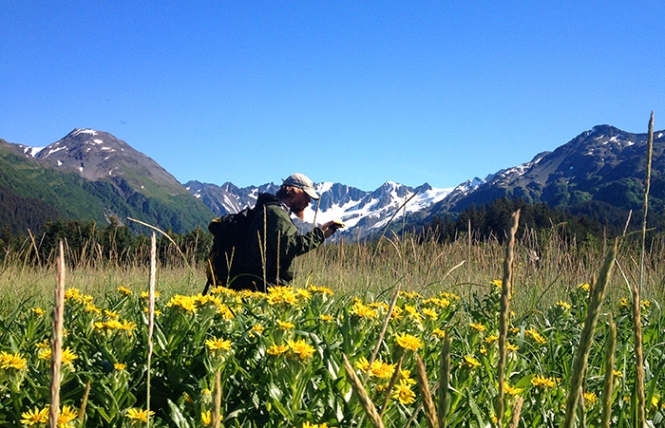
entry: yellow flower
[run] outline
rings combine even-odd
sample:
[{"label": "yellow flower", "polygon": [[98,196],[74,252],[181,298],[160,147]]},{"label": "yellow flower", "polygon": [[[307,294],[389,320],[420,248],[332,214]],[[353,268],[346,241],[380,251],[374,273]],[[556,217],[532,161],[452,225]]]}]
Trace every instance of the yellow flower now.
[{"label": "yellow flower", "polygon": [[519,346],[517,345],[511,344],[510,342],[506,342],[506,350],[509,352],[515,352],[519,350]]},{"label": "yellow flower", "polygon": [[131,294],[131,290],[125,286],[119,286],[117,289],[117,291],[126,296],[132,295]]},{"label": "yellow flower", "polygon": [[223,351],[230,351],[232,343],[230,340],[226,340],[218,338],[212,338],[214,339],[209,339],[205,341],[205,343],[211,352]]},{"label": "yellow flower", "polygon": [[622,308],[629,308],[630,306],[630,304],[627,298],[621,298],[619,301],[619,306]]},{"label": "yellow flower", "polygon": [[504,392],[505,390],[506,394],[513,395],[517,395],[523,392],[525,390],[521,388],[516,388],[511,386],[507,383],[504,382]]},{"label": "yellow flower", "polygon": [[29,410],[21,414],[21,424],[25,426],[31,426],[44,424],[48,423],[49,413],[49,408],[48,406],[42,409],[35,407],[34,410]]},{"label": "yellow flower", "polygon": [[481,332],[486,331],[487,328],[481,323],[470,323],[470,327],[474,330]]},{"label": "yellow flower", "polygon": [[439,315],[437,312],[432,309],[428,308],[423,308],[422,311],[425,316],[434,321],[438,319]]},{"label": "yellow flower", "polygon": [[466,355],[465,357],[464,355],[464,360],[461,364],[461,365],[471,369],[482,366],[481,365],[481,363],[474,357],[470,355]]},{"label": "yellow flower", "polygon": [[542,336],[534,329],[528,329],[523,333],[528,336],[532,337],[533,340],[537,343],[542,345],[547,343],[547,340]]},{"label": "yellow flower", "polygon": [[35,315],[39,316],[43,316],[45,312],[44,311],[42,308],[36,307],[31,309],[33,310],[32,311]]},{"label": "yellow flower", "polygon": [[262,334],[265,329],[262,325],[257,323],[258,324],[254,324],[250,331],[249,335],[253,338],[254,334]]},{"label": "yellow flower", "polygon": [[288,344],[291,352],[302,360],[304,360],[313,355],[316,349],[301,339],[297,341],[289,340]]},{"label": "yellow flower", "polygon": [[222,316],[223,319],[230,320],[235,318],[235,315],[233,311],[228,305],[224,304],[219,304],[217,313]]},{"label": "yellow flower", "polygon": [[309,285],[308,288],[309,292],[323,294],[332,296],[334,293],[331,289],[326,287],[313,285]]},{"label": "yellow flower", "polygon": [[612,372],[614,377],[623,377],[623,373],[620,371],[615,370]]},{"label": "yellow flower", "polygon": [[114,365],[114,369],[117,371],[125,370],[126,368],[126,364],[120,363],[115,363]]},{"label": "yellow flower", "polygon": [[268,304],[272,306],[276,305],[293,306],[298,304],[298,295],[293,287],[279,286],[269,288],[266,296],[266,300]]},{"label": "yellow flower", "polygon": [[201,413],[201,419],[202,423],[206,426],[210,425],[210,424],[212,420],[211,412],[212,411],[208,410]]},{"label": "yellow flower", "polygon": [[593,392],[586,392],[583,394],[584,400],[584,405],[586,409],[593,407],[597,400],[597,395]]},{"label": "yellow flower", "polygon": [[411,305],[405,305],[404,308],[405,312],[412,318],[419,322],[422,320],[423,316],[417,310],[415,306]]},{"label": "yellow flower", "polygon": [[498,335],[493,335],[490,335],[485,338],[484,341],[486,344],[490,345],[497,341],[498,339]]},{"label": "yellow flower", "polygon": [[289,347],[286,345],[277,345],[273,344],[268,348],[267,352],[269,355],[278,356],[283,354],[289,350]]},{"label": "yellow flower", "polygon": [[644,310],[648,310],[650,308],[650,304],[651,304],[649,300],[643,299],[645,300],[641,300],[641,309]]},{"label": "yellow flower", "polygon": [[325,314],[320,314],[319,319],[322,321],[326,322],[330,322],[334,321],[334,316]]},{"label": "yellow flower", "polygon": [[[141,292],[141,298],[147,299],[148,297],[149,299],[149,293],[148,291],[145,291]],[[160,292],[156,291],[154,293],[155,299],[159,297],[160,296]]]},{"label": "yellow flower", "polygon": [[173,296],[167,304],[167,307],[179,307],[188,312],[194,313],[197,312],[197,305],[198,299],[194,296],[186,296],[177,294]]},{"label": "yellow flower", "polygon": [[279,320],[277,320],[277,323],[280,329],[285,331],[290,329],[294,329],[295,327],[295,325],[294,324],[290,322],[286,322]]},{"label": "yellow flower", "polygon": [[350,314],[355,316],[359,318],[367,318],[369,319],[377,317],[378,315],[377,311],[359,301],[356,301],[351,309]]},{"label": "yellow flower", "polygon": [[[66,364],[72,366],[74,360],[78,359],[78,356],[68,347],[62,351],[62,361],[61,359],[62,364]],[[39,351],[38,358],[44,360],[51,360],[52,356],[52,350],[49,348]]]},{"label": "yellow flower", "polygon": [[67,405],[60,410],[57,421],[58,426],[65,426],[78,417],[78,410],[71,406]]},{"label": "yellow flower", "polygon": [[438,328],[437,328],[432,331],[432,335],[439,339],[443,339],[447,336],[446,335],[445,331]]},{"label": "yellow flower", "polygon": [[482,355],[487,355],[487,351],[488,352],[486,348],[485,347],[481,347],[479,351]]},{"label": "yellow flower", "polygon": [[425,305],[429,305],[429,304],[440,307],[440,308],[444,309],[450,306],[451,304],[451,300],[449,299],[443,298],[434,297],[426,299],[421,302]]},{"label": "yellow flower", "polygon": [[132,420],[133,422],[138,421],[145,423],[149,422],[147,417],[155,415],[153,411],[142,410],[137,408],[131,408],[126,412],[126,417]]},{"label": "yellow flower", "polygon": [[536,387],[545,388],[553,388],[557,385],[557,380],[551,377],[547,378],[543,377],[545,376],[536,375],[531,381],[532,385]]},{"label": "yellow flower", "polygon": [[413,403],[415,400],[415,393],[411,389],[410,384],[405,380],[400,380],[398,385],[396,385],[392,395],[393,399],[398,399],[401,404],[407,405]]},{"label": "yellow flower", "polygon": [[6,352],[2,351],[0,354],[0,369],[11,369],[20,370],[26,367],[28,361],[19,353],[10,354]]},{"label": "yellow flower", "polygon": [[580,283],[582,284],[578,284],[577,288],[581,290],[586,291],[588,292],[590,289],[590,284],[588,283]]},{"label": "yellow flower", "polygon": [[496,279],[491,281],[491,284],[498,288],[502,288],[503,286],[503,281],[500,279]]},{"label": "yellow flower", "polygon": [[397,345],[404,349],[415,351],[421,347],[422,343],[420,339],[412,335],[405,333],[397,334],[396,341]]},{"label": "yellow flower", "polygon": [[558,301],[556,304],[556,305],[564,310],[569,310],[573,307],[570,304],[564,301]]}]

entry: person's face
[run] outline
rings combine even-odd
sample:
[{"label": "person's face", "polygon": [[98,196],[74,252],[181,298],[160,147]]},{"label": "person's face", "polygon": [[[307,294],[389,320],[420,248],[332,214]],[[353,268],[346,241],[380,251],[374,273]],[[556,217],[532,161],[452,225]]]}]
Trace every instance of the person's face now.
[{"label": "person's face", "polygon": [[290,210],[300,218],[302,219],[302,214],[303,212],[311,202],[311,197],[303,190],[294,186],[291,200],[289,206]]}]

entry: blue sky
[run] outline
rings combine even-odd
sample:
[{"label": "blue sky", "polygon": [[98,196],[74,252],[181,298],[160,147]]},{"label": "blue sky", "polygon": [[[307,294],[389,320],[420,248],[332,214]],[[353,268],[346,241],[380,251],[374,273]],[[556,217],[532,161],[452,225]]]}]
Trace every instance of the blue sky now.
[{"label": "blue sky", "polygon": [[293,172],[304,172],[317,182],[334,181],[371,191],[389,180],[415,187],[427,181],[434,187],[452,187],[463,181],[529,161],[539,152],[552,150],[598,124],[609,124],[633,133],[646,133],[650,112],[655,110],[655,129],[665,129],[665,1],[442,1],[430,2],[378,1],[210,1],[188,2],[144,1],[56,1],[0,0],[0,139],[39,147],[53,143],[78,126],[110,132],[156,161],[183,183],[191,179],[218,184],[230,181],[242,187],[278,181]]}]

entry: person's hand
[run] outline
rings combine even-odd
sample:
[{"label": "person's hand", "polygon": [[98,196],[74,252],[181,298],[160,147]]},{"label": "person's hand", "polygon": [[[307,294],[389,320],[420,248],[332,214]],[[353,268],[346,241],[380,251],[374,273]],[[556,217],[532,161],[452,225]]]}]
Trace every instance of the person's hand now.
[{"label": "person's hand", "polygon": [[339,221],[334,220],[325,223],[320,226],[324,234],[325,238],[327,238],[331,236],[337,229],[345,227],[343,223]]}]

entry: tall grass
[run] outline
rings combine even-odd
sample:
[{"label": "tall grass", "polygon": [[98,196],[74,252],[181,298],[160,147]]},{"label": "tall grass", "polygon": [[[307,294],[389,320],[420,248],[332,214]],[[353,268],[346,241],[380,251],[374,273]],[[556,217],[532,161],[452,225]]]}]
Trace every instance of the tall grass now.
[{"label": "tall grass", "polygon": [[[468,299],[475,294],[481,295],[490,290],[489,281],[503,277],[504,247],[496,240],[485,241],[469,240],[464,235],[457,242],[440,244],[432,240],[420,242],[413,238],[392,237],[378,247],[374,243],[358,242],[342,242],[324,245],[307,256],[296,259],[296,287],[311,284],[324,285],[343,295],[352,294],[364,297],[392,296],[399,283],[402,290],[430,295],[443,290],[453,292]],[[556,226],[548,235],[527,231],[521,232],[515,246],[513,273],[514,293],[510,309],[519,314],[542,310],[561,299],[577,284],[589,282],[598,266],[603,264],[603,244],[583,246],[565,241],[555,233]],[[21,304],[46,307],[50,302],[53,279],[55,275],[55,258],[34,268],[25,254],[7,254],[0,269],[0,313],[6,313]],[[88,252],[87,259],[80,260],[68,275],[67,284],[97,298],[111,292],[121,285],[146,291],[149,268],[148,263],[113,263],[90,259],[97,257],[94,252]],[[617,260],[628,283],[642,285],[642,298],[662,301],[665,294],[665,236],[657,236],[645,247],[643,268],[641,268],[641,242],[634,236],[628,236],[620,241]],[[171,253],[157,273],[161,291],[167,295],[202,291],[206,281],[204,265],[191,263],[191,269],[183,263],[179,251],[167,248],[161,251]],[[618,281],[609,285],[608,296],[616,301],[620,297],[630,297],[630,291]],[[33,251],[30,246],[22,251]]]}]

